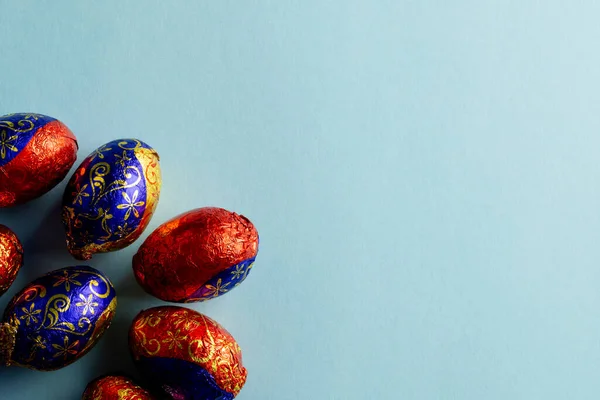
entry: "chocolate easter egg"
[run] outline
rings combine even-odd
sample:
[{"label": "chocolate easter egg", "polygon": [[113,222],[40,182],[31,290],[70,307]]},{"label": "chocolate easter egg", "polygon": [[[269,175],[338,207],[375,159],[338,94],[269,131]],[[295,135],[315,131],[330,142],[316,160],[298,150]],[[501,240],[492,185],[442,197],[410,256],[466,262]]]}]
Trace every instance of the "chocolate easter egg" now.
[{"label": "chocolate easter egg", "polygon": [[142,141],[135,139],[122,139],[112,141],[97,149],[86,158],[77,169],[66,187],[63,198],[63,221],[66,231],[68,251],[77,259],[84,260],[90,259],[94,253],[108,252],[121,249],[131,244],[141,235],[151,219],[158,202],[161,184],[161,179],[158,153]]},{"label": "chocolate easter egg", "polygon": [[78,148],[76,138],[66,125],[56,119],[42,114],[22,113],[0,116],[0,207],[9,207],[24,203],[39,197],[46,193],[64,179],[76,160],[76,154]]},{"label": "chocolate easter egg", "polygon": [[82,396],[81,400],[155,400],[155,398],[146,390],[139,386],[131,379],[127,377],[118,375],[107,375],[95,379],[88,384]]},{"label": "chocolate easter egg", "polygon": [[150,294],[163,300],[180,303],[202,301],[217,297],[230,291],[245,279],[253,266],[258,250],[259,237],[255,226],[245,217],[221,208],[205,207],[186,212],[161,225],[147,238],[133,258],[133,270],[138,283]]},{"label": "chocolate easter egg", "polygon": [[242,363],[241,350],[231,334],[216,322],[208,317],[193,310],[175,306],[161,306],[142,311],[135,318],[129,331],[129,342],[130,350],[137,367],[146,380],[173,398],[179,400],[214,399],[230,400],[237,396],[246,381],[247,372]]},{"label": "chocolate easter egg", "polygon": [[114,287],[106,276],[96,269],[85,266],[74,266],[53,271],[31,282],[12,299],[5,310],[3,321],[0,325],[0,362],[6,365],[15,365],[37,370],[47,371],[59,369],[71,364],[86,354],[97,342],[109,326],[115,312],[117,301]]},{"label": "chocolate easter egg", "polygon": [[14,232],[4,225],[0,225],[0,296],[7,291],[14,281],[23,263],[23,248],[18,238]]}]

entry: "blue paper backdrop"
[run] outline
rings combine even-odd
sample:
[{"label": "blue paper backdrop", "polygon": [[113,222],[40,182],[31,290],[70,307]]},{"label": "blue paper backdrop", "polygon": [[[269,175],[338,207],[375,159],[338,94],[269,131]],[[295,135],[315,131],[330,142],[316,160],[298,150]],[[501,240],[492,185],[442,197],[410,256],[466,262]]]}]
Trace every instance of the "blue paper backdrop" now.
[{"label": "blue paper backdrop", "polygon": [[[238,399],[417,400],[596,399],[600,391],[600,117],[598,50],[600,3],[593,1],[344,0],[234,1],[62,1],[0,0],[0,113],[37,111],[63,120],[80,139],[79,160],[110,139],[135,136],[150,143],[160,152],[164,183],[157,212],[144,236],[172,216],[202,205],[222,206],[246,215],[257,225],[262,246],[251,275],[235,291],[209,302],[189,306],[219,320],[239,341],[250,376]],[[129,266],[141,239],[126,250],[96,257],[89,264],[108,273],[120,293],[116,321],[99,346],[78,363],[50,374],[14,369],[0,371],[0,399],[77,399],[90,379],[114,369],[133,370],[126,348],[126,330],[138,309],[164,303],[146,296],[136,284]],[[0,210],[0,222],[11,226],[24,242],[28,260],[12,290],[0,300],[1,307],[28,281],[52,269],[74,264],[62,243],[59,204],[65,182],[44,198],[14,210]]]}]

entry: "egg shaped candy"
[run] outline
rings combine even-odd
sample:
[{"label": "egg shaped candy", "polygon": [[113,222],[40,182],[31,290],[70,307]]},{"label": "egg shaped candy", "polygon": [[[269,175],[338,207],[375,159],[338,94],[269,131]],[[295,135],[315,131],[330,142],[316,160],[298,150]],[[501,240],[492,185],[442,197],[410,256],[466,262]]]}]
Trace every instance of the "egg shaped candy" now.
[{"label": "egg shaped candy", "polygon": [[63,198],[63,222],[65,226],[68,250],[78,260],[89,260],[94,253],[114,251],[127,247],[141,235],[151,219],[158,202],[161,184],[161,179],[158,153],[142,141],[135,139],[122,139],[110,142],[94,151],[79,166],[66,187]]},{"label": "egg shaped candy", "polygon": [[0,207],[9,207],[24,203],[39,197],[46,193],[64,179],[76,160],[78,147],[76,138],[66,125],[59,121],[46,115],[27,113],[17,113],[0,116]]},{"label": "egg shaped candy", "polygon": [[115,312],[117,301],[115,290],[108,278],[98,270],[85,266],[76,266],[55,270],[33,281],[15,296],[7,306],[0,329],[0,362],[6,365],[15,365],[43,371],[57,370],[71,364],[86,354],[97,342],[109,326]]},{"label": "egg shaped candy", "polygon": [[88,384],[82,396],[81,400],[155,400],[155,398],[146,390],[139,386],[131,379],[127,377],[118,375],[107,375],[95,379]]},{"label": "egg shaped candy", "polygon": [[14,232],[4,225],[0,225],[0,296],[7,291],[14,281],[23,263],[23,248],[18,238]]},{"label": "egg shaped candy", "polygon": [[237,396],[246,381],[247,372],[242,363],[241,350],[231,334],[216,322],[208,317],[193,310],[175,306],[161,306],[142,311],[135,318],[129,331],[129,347],[136,365],[145,379],[174,399],[181,400],[215,399],[230,400]]},{"label": "egg shaped candy", "polygon": [[259,239],[257,230],[251,222],[245,217],[221,208],[207,207],[196,209],[180,215],[161,225],[147,238],[133,258],[133,270],[138,283],[150,294],[165,301],[184,303],[208,300],[226,293],[241,283],[248,275],[257,255]]}]

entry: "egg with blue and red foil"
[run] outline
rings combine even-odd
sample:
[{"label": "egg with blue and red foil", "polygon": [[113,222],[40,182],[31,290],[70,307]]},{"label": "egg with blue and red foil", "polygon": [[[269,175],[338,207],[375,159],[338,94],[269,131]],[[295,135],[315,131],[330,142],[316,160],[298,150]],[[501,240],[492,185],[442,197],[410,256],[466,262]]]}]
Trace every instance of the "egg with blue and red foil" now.
[{"label": "egg with blue and red foil", "polygon": [[76,138],[67,126],[55,118],[45,115],[33,113],[14,113],[0,116],[0,207],[10,207],[25,203],[41,196],[48,192],[64,179],[76,160],[78,147]]},{"label": "egg with blue and red foil", "polygon": [[88,384],[82,396],[81,400],[157,400],[154,396],[145,389],[140,386],[132,379],[126,376],[120,375],[107,375],[96,378]]},{"label": "egg with blue and red foil", "polygon": [[158,153],[151,147],[139,139],[118,139],[105,144],[97,149],[84,159],[69,181],[63,196],[63,223],[65,227],[68,251],[78,260],[87,260],[91,258],[93,254],[120,250],[130,245],[141,235],[149,223],[158,203],[161,185],[161,176]]},{"label": "egg with blue and red foil", "polygon": [[0,328],[0,363],[9,366],[14,365],[42,371],[52,371],[68,366],[88,353],[99,340],[110,325],[116,309],[117,301],[115,289],[106,275],[96,269],[86,266],[74,266],[55,270],[36,279],[14,296],[6,308]]},{"label": "egg with blue and red foil", "polygon": [[236,397],[246,382],[248,370],[243,366],[241,349],[231,334],[217,322],[206,316],[193,310],[176,306],[161,306],[142,311],[135,317],[129,332],[129,348],[135,363],[142,376],[156,389],[177,400],[219,399],[230,400]]},{"label": "egg with blue and red foil", "polygon": [[0,296],[4,294],[10,287],[13,283],[23,263],[23,248],[21,243],[16,234],[11,229],[4,225],[0,225]]},{"label": "egg with blue and red foil", "polygon": [[258,232],[250,220],[243,216],[222,208],[214,207],[203,207],[186,212],[166,222],[153,231],[139,248],[133,259],[133,268],[136,279],[145,291],[158,298],[168,302],[187,303],[208,300],[222,295],[230,291],[246,279],[253,265],[257,255],[259,242]]}]

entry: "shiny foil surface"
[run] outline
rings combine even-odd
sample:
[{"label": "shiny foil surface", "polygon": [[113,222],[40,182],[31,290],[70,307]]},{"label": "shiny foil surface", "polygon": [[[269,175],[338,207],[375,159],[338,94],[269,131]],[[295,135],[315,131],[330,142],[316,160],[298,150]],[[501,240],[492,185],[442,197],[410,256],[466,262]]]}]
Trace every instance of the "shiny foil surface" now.
[{"label": "shiny foil surface", "polygon": [[129,344],[131,353],[138,368],[146,380],[155,384],[157,388],[177,400],[193,400],[232,399],[239,393],[246,381],[248,371],[243,367],[241,350],[232,335],[216,322],[208,317],[193,310],[176,306],[161,306],[142,311],[135,318],[129,331]]},{"label": "shiny foil surface", "polygon": [[23,248],[21,243],[15,233],[7,227],[3,225],[0,225],[0,296],[8,290],[16,278],[19,271],[23,263]]},{"label": "shiny foil surface", "polygon": [[158,202],[161,184],[161,178],[158,153],[142,141],[135,139],[120,139],[108,143],[91,153],[81,164],[70,179],[63,196],[63,222],[66,230],[67,248],[76,259],[87,260],[95,253],[114,251],[127,247],[139,237],[147,226],[154,212]]},{"label": "shiny foil surface", "polygon": [[77,157],[77,140],[69,128],[59,121],[51,117],[39,114],[25,113],[17,113],[0,116],[0,207],[9,207],[21,204],[39,197],[48,192],[64,179],[75,162]]},{"label": "shiny foil surface", "polygon": [[192,210],[176,217],[158,227],[145,241],[133,258],[133,269],[137,282],[151,295],[166,301],[184,303],[203,301],[223,295],[238,285],[246,278],[252,267],[258,251],[259,239],[258,232],[252,223],[245,217],[221,208],[205,207]]},{"label": "shiny foil surface", "polygon": [[117,303],[115,289],[109,280],[102,272],[87,266],[75,266],[55,270],[31,282],[11,300],[5,311],[3,321],[0,327],[0,362],[6,365],[15,365],[45,371],[60,369],[74,362],[86,354],[97,342],[109,326],[114,315]]},{"label": "shiny foil surface", "polygon": [[108,375],[96,379],[89,383],[82,396],[81,400],[157,400],[148,391],[138,385],[131,379],[127,377],[118,375]]}]

